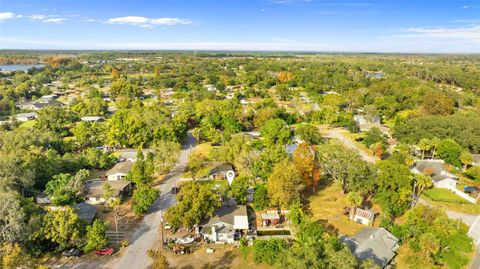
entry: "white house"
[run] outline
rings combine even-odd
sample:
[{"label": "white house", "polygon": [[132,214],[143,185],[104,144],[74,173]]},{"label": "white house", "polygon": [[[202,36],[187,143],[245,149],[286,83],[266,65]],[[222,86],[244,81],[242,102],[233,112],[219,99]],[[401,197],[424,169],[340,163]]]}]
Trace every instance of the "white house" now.
[{"label": "white house", "polygon": [[248,219],[247,210],[245,205],[224,205],[217,209],[216,213],[213,217],[209,219],[207,223],[201,225],[201,233],[205,240],[206,239],[212,241],[216,243],[233,243],[236,239],[240,238],[240,234],[245,231],[249,229],[249,224]]},{"label": "white house", "polygon": [[112,199],[119,198],[129,194],[132,189],[132,184],[130,181],[122,180],[108,180],[106,181],[98,179],[93,180],[85,181],[84,192],[85,202],[92,205],[101,204],[107,202],[104,196],[104,184],[109,184],[113,191],[112,195]]},{"label": "white house", "polygon": [[37,118],[37,114],[35,113],[20,113],[16,115],[16,119],[21,122],[23,122],[35,119]]},{"label": "white house", "polygon": [[435,187],[440,188],[450,189],[451,190],[456,189],[456,185],[459,179],[453,174],[447,171],[443,168],[444,164],[444,160],[422,160],[416,162],[411,170],[412,172],[417,174],[421,173],[426,174],[432,177],[433,183]]},{"label": "white house", "polygon": [[106,174],[109,182],[110,181],[125,180],[127,175],[131,170],[133,166],[134,163],[130,161],[124,161],[126,162],[122,162],[115,164]]},{"label": "white house", "polygon": [[444,169],[444,160],[422,160],[416,162],[411,170],[412,172],[417,174],[421,173],[426,174],[431,176],[433,183],[434,187],[439,188],[448,189],[469,202],[475,204],[477,203],[477,199],[472,197],[461,190],[457,189],[458,178],[453,174],[449,172]]}]

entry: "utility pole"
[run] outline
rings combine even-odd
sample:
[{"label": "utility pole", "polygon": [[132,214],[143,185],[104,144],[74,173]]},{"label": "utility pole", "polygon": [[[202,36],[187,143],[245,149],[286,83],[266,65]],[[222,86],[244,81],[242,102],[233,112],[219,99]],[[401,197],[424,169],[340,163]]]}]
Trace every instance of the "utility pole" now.
[{"label": "utility pole", "polygon": [[412,199],[411,208],[413,208],[415,204],[416,195],[415,194],[416,186],[416,182],[414,179],[413,184],[413,188]]},{"label": "utility pole", "polygon": [[164,227],[163,216],[163,212],[161,212],[160,215],[161,219],[160,224],[161,233],[162,249],[165,245],[164,240]]}]

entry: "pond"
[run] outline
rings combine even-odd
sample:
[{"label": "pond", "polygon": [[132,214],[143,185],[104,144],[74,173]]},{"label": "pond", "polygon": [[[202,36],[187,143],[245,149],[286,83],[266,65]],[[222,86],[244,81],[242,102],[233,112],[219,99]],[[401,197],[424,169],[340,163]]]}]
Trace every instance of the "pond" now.
[{"label": "pond", "polygon": [[31,68],[35,67],[36,68],[42,68],[45,66],[42,64],[26,64],[24,65],[0,65],[0,70],[3,71],[14,71],[21,70],[26,71]]}]

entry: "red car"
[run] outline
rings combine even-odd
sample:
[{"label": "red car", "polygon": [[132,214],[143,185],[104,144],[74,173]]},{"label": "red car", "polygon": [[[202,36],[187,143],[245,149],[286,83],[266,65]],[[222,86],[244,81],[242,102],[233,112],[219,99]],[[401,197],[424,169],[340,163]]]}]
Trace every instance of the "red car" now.
[{"label": "red car", "polygon": [[114,253],[114,249],[112,248],[104,248],[106,249],[95,250],[95,254],[100,255],[112,255]]}]

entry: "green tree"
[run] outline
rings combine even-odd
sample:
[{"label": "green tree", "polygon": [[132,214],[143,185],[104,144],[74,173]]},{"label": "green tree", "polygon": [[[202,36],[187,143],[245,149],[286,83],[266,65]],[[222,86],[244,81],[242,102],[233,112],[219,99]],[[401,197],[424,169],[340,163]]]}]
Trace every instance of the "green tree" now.
[{"label": "green tree", "polygon": [[290,138],[291,132],[287,124],[281,119],[273,119],[268,121],[267,121],[261,129],[262,136],[265,140],[265,144],[269,146],[276,145],[276,144],[283,145],[288,142]]},{"label": "green tree", "polygon": [[69,128],[73,123],[75,121],[75,117],[72,112],[70,112],[64,108],[57,106],[49,106],[45,108],[38,111],[38,119],[35,127],[41,130],[50,131],[58,135],[62,136],[66,136],[69,132]]},{"label": "green tree", "polygon": [[307,124],[303,124],[303,125],[298,126],[296,130],[295,129],[295,134],[301,139],[311,144],[318,144],[322,142],[323,140],[319,131],[318,128],[312,125]]},{"label": "green tree", "polygon": [[177,204],[174,206],[168,209],[165,215],[167,222],[175,228],[183,227],[190,228],[194,225],[200,223],[204,218],[213,216],[214,213],[217,207],[221,205],[218,194],[215,193],[208,184],[204,184],[200,182],[192,181],[194,182],[189,182],[182,186],[177,196]]},{"label": "green tree", "polygon": [[425,154],[426,151],[430,151],[432,148],[432,144],[431,140],[430,140],[426,138],[423,138],[419,141],[418,146],[419,147],[421,151],[422,149],[422,154],[421,158],[423,161]]},{"label": "green tree", "polygon": [[158,174],[164,174],[171,170],[176,162],[178,154],[180,150],[180,146],[177,142],[167,141],[160,141],[155,148],[155,155],[154,159],[155,171]]},{"label": "green tree", "polygon": [[347,205],[351,206],[350,207],[350,219],[353,220],[356,208],[360,206],[362,204],[363,200],[363,198],[359,193],[355,192],[350,192],[349,194],[348,192],[346,199]]},{"label": "green tree", "polygon": [[459,159],[463,165],[463,170],[466,170],[468,166],[472,165],[474,159],[473,155],[469,152],[468,151],[464,151],[460,154]]},{"label": "green tree", "polygon": [[268,191],[265,185],[261,184],[262,185],[257,185],[254,192],[253,202],[253,206],[255,210],[259,211],[263,210],[269,206],[270,202],[269,200]]},{"label": "green tree", "polygon": [[74,177],[69,174],[60,174],[53,176],[53,179],[48,182],[46,186],[45,192],[50,196],[53,204],[58,205],[64,205],[69,204],[75,201],[79,197],[83,190],[84,181],[88,178],[89,174],[89,170],[82,169],[77,172]]},{"label": "green tree", "polygon": [[19,195],[13,191],[8,191],[2,190],[0,193],[0,227],[2,227],[0,230],[0,242],[16,242],[21,241],[25,239],[25,234],[27,227],[25,221],[26,217],[24,209],[22,206]]},{"label": "green tree", "polygon": [[423,109],[424,109],[426,113],[434,115],[446,115],[451,114],[453,113],[454,105],[454,101],[449,97],[438,92],[431,91],[424,96],[423,101]]},{"label": "green tree", "polygon": [[102,221],[97,219],[92,223],[92,225],[87,226],[86,231],[87,231],[86,236],[86,245],[84,246],[84,250],[85,252],[89,252],[95,250],[104,248],[107,245],[108,241],[106,237],[107,224]]},{"label": "green tree", "polygon": [[247,200],[247,189],[249,188],[250,184],[249,178],[242,176],[238,177],[236,177],[233,181],[229,191],[229,196],[234,197],[238,204],[246,204]]},{"label": "green tree", "polygon": [[58,245],[58,250],[63,250],[67,248],[72,246],[76,246],[81,238],[80,227],[80,221],[77,215],[72,208],[68,207],[58,210],[49,210],[45,215],[43,219],[44,224],[41,230],[45,238],[46,239]]},{"label": "green tree", "polygon": [[375,166],[377,173],[375,181],[375,191],[374,198],[380,205],[384,213],[388,216],[395,217],[400,215],[408,208],[412,192],[412,181],[413,177],[409,169],[405,166],[396,162],[390,161],[379,161]]},{"label": "green tree", "polygon": [[300,193],[305,187],[295,166],[288,160],[284,160],[276,165],[273,170],[273,171],[268,180],[267,185],[270,203],[275,206],[288,207],[296,201],[298,201]]},{"label": "green tree", "polygon": [[368,194],[372,192],[374,187],[374,173],[371,165],[362,160],[356,151],[346,148],[339,143],[333,141],[320,145],[318,148],[317,160],[322,172],[330,176],[335,182],[341,186],[343,192],[353,191],[357,191],[363,194]]},{"label": "green tree", "polygon": [[465,150],[460,145],[453,140],[451,139],[445,139],[447,140],[443,140],[438,144],[437,148],[437,152],[438,156],[446,162],[452,165],[457,167],[461,167],[461,161],[459,160],[461,153]]},{"label": "green tree", "polygon": [[159,194],[159,190],[148,185],[143,184],[139,184],[133,193],[133,198],[134,202],[133,203],[132,208],[135,214],[142,214],[146,212],[149,208],[155,201],[157,198]]},{"label": "green tree", "polygon": [[432,187],[433,186],[433,182],[431,177],[429,175],[421,174],[416,174],[414,178],[415,178],[417,191],[416,195],[419,196],[424,190]]},{"label": "green tree", "polygon": [[273,239],[261,240],[255,240],[253,244],[253,257],[255,263],[260,263],[264,262],[270,265],[273,265],[278,262],[279,258],[283,255],[287,249],[287,244],[283,239],[279,239],[271,238]]}]

